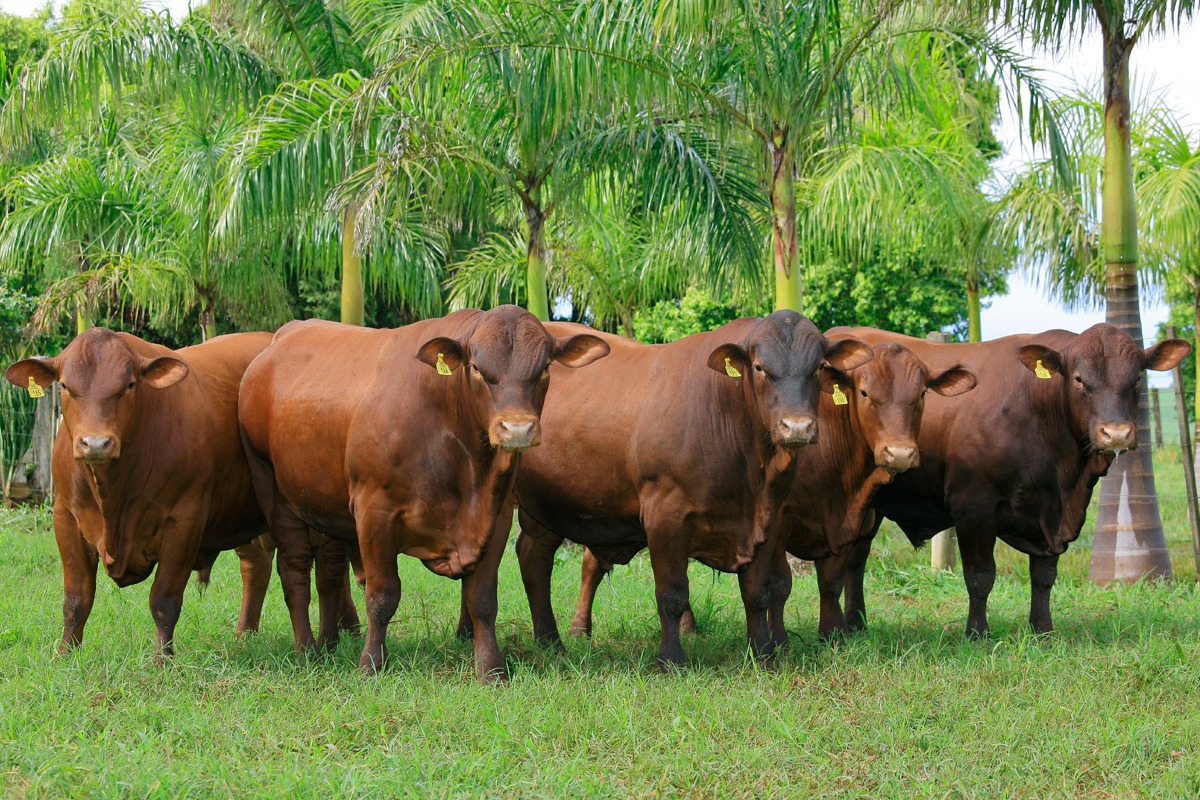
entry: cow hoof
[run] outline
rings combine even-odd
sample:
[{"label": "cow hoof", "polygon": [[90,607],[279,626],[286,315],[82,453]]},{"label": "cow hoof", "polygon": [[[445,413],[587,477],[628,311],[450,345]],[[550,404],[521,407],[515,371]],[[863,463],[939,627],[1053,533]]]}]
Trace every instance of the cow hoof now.
[{"label": "cow hoof", "polygon": [[982,627],[968,626],[965,632],[965,637],[969,640],[973,641],[982,640],[988,638],[991,630],[986,626]]},{"label": "cow hoof", "polygon": [[379,674],[383,668],[384,656],[382,653],[376,656],[365,653],[360,657],[359,669],[362,674],[368,676],[374,676]]},{"label": "cow hoof", "polygon": [[591,638],[592,634],[591,625],[572,621],[568,629],[567,635],[570,637],[582,637]]},{"label": "cow hoof", "polygon": [[506,671],[503,667],[497,667],[487,671],[477,671],[477,681],[482,685],[501,684],[505,684],[509,683],[509,677]]}]

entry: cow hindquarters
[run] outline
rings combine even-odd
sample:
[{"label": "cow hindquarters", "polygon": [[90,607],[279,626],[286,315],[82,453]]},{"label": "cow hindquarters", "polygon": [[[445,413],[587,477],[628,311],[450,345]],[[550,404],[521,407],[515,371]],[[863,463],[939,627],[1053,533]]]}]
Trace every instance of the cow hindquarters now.
[{"label": "cow hindquarters", "polygon": [[482,558],[473,572],[463,578],[463,597],[472,622],[476,676],[480,683],[505,682],[509,679],[499,650],[495,629],[497,610],[497,591],[499,566],[505,549],[512,522],[512,498],[510,494],[496,519],[493,535]]},{"label": "cow hindquarters", "polygon": [[521,529],[516,542],[516,550],[523,583],[530,609],[535,638],[544,646],[561,650],[563,646],[554,615],[551,598],[551,581],[556,552],[563,542],[562,538],[544,528],[521,511],[518,515]]},{"label": "cow hindquarters", "polygon": [[1034,633],[1050,633],[1053,629],[1050,607],[1050,595],[1057,576],[1058,555],[1043,557],[1030,555],[1031,603],[1029,621]]},{"label": "cow hindquarters", "polygon": [[82,643],[85,625],[90,615],[94,602],[98,561],[98,552],[82,537],[75,519],[67,510],[56,507],[54,511],[54,523],[55,535],[64,571],[63,631],[59,650],[64,653]]}]

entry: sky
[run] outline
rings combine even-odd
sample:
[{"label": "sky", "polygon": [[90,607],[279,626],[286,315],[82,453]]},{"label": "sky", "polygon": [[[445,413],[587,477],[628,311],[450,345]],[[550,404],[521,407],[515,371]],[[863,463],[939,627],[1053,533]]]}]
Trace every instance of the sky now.
[{"label": "sky", "polygon": [[[1175,35],[1139,41],[1131,58],[1134,84],[1163,95],[1166,103],[1185,124],[1200,128],[1200,22],[1194,22]],[[1040,331],[1055,328],[1080,331],[1104,319],[1103,309],[1072,313],[1046,298],[1020,274],[1010,276],[1008,295],[989,299],[982,315],[982,329],[985,340],[1016,333]],[[1064,52],[1054,53],[1027,51],[1033,65],[1042,71],[1042,80],[1054,91],[1071,91],[1077,86],[1099,87],[1102,55],[1100,36],[1096,33]],[[1012,112],[1005,112],[998,135],[1007,150],[999,168],[1003,170],[1017,169],[1031,155],[1018,134],[1019,128]],[[1164,305],[1144,301],[1142,308],[1143,328],[1150,337],[1168,314]],[[10,13],[30,15],[46,0],[0,0],[0,9]],[[189,0],[149,0],[148,6],[170,9],[174,15],[186,14]]]}]

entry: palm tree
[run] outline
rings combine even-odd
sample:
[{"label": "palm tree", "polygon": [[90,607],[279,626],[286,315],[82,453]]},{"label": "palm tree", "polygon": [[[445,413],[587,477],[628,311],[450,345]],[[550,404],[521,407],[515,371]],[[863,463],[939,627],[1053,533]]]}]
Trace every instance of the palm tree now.
[{"label": "palm tree", "polygon": [[[83,4],[73,8],[46,53],[20,76],[0,114],[0,139],[9,149],[23,145],[39,124],[55,128],[74,150],[37,166],[12,185],[17,211],[5,221],[4,245],[8,252],[35,252],[39,249],[75,251],[76,273],[57,282],[47,295],[50,301],[74,293],[80,326],[90,324],[101,283],[118,302],[123,290],[134,290],[133,275],[142,291],[132,295],[138,306],[151,300],[145,292],[168,288],[153,297],[159,306],[177,303],[181,297],[171,288],[185,272],[199,306],[201,338],[216,333],[215,307],[218,295],[245,305],[280,310],[280,286],[264,280],[260,265],[249,259],[219,255],[213,239],[219,171],[243,106],[276,84],[274,73],[256,55],[197,16],[175,24],[167,13],[156,14],[122,3],[113,8]],[[51,301],[43,306],[47,314],[57,306]]]},{"label": "palm tree", "polygon": [[[1135,156],[1138,178],[1137,189],[1146,213],[1143,218],[1145,234],[1145,260],[1184,284],[1190,292],[1198,331],[1200,328],[1200,137],[1169,114],[1161,113],[1153,116],[1147,128],[1138,138]],[[1195,442],[1200,445],[1200,414],[1196,413]],[[1200,393],[1194,398],[1196,411],[1200,413]],[[1200,358],[1196,358],[1197,373],[1200,377]]]}]

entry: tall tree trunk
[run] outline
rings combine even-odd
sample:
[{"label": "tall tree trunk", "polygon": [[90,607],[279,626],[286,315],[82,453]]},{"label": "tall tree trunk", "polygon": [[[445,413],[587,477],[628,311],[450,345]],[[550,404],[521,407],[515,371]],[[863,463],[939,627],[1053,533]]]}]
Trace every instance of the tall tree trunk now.
[{"label": "tall tree trunk", "polygon": [[[1102,232],[1106,265],[1106,320],[1129,334],[1140,347],[1143,343],[1137,276],[1137,233],[1130,130],[1129,73],[1130,42],[1124,36],[1124,21],[1114,20],[1105,29],[1104,71],[1105,79],[1105,161]],[[1119,455],[1101,485],[1100,505],[1089,576],[1094,582],[1133,581],[1145,576],[1170,577],[1172,573],[1158,506],[1152,460],[1146,381],[1141,381],[1137,424],[1140,449]]]},{"label": "tall tree trunk", "polygon": [[200,295],[201,310],[200,311],[200,318],[202,341],[207,341],[217,335],[215,319],[215,307],[214,294],[210,287],[201,290]]},{"label": "tall tree trunk", "polygon": [[93,326],[93,323],[90,312],[86,309],[84,302],[78,300],[76,306],[76,329],[77,335],[85,332]]},{"label": "tall tree trunk", "polygon": [[547,283],[547,254],[545,246],[545,216],[539,204],[540,191],[535,187],[528,190],[523,200],[528,228],[526,289],[527,289],[527,309],[540,320],[549,321],[549,303]]},{"label": "tall tree trunk", "polygon": [[347,205],[344,211],[342,239],[342,270],[340,322],[361,326],[365,324],[365,314],[361,259],[356,244],[356,220],[357,210],[354,205]]},{"label": "tall tree trunk", "polygon": [[968,322],[968,342],[981,342],[981,306],[978,277],[977,273],[973,269],[967,276]]},{"label": "tall tree trunk", "polygon": [[[1193,343],[1194,347],[1192,356],[1195,364],[1196,381],[1193,401],[1194,405],[1193,412],[1193,423],[1194,427],[1193,450],[1194,455],[1200,453],[1200,353],[1196,349],[1200,344],[1200,283],[1192,285],[1195,325]],[[1195,473],[1200,477],[1200,458],[1194,458],[1194,465]]]},{"label": "tall tree trunk", "polygon": [[794,157],[785,132],[777,132],[772,142],[767,145],[771,161],[770,193],[773,211],[773,243],[775,286],[775,310],[788,309],[802,312],[803,290],[799,265],[796,220],[796,202],[794,176]]}]

